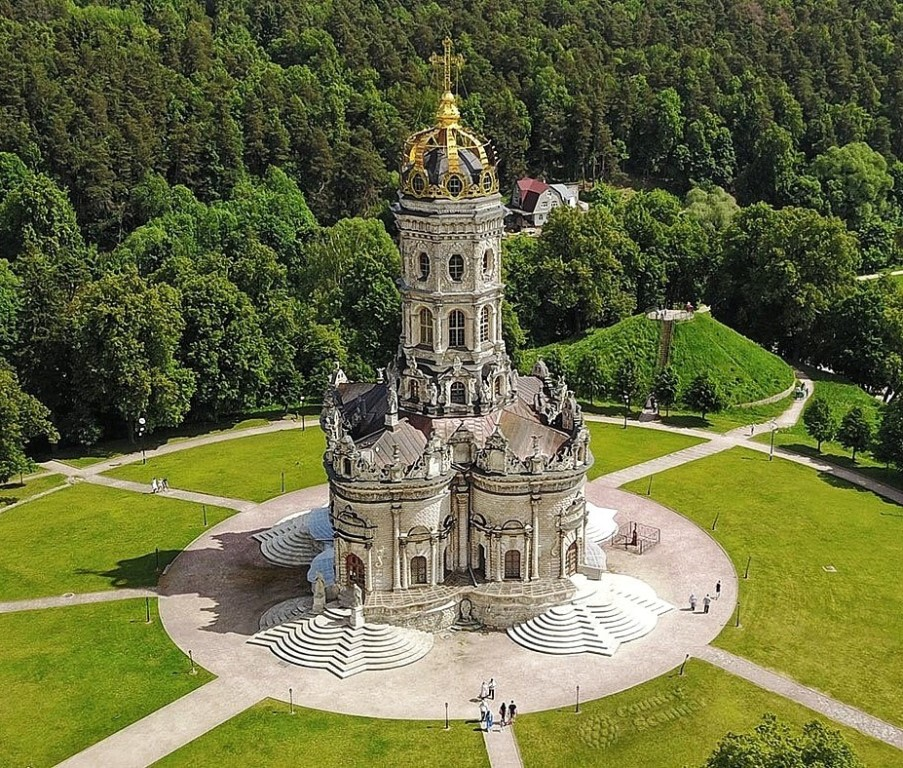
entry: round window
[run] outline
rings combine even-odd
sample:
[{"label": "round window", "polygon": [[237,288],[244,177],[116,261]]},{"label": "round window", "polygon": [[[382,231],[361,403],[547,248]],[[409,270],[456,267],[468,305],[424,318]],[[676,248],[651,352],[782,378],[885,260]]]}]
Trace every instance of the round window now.
[{"label": "round window", "polygon": [[486,194],[491,191],[493,187],[493,181],[492,174],[487,172],[483,174],[481,181],[483,190]]},{"label": "round window", "polygon": [[458,174],[453,174],[447,179],[446,186],[449,193],[452,197],[457,197],[461,195],[464,189],[464,183],[462,178]]},{"label": "round window", "polygon": [[422,173],[416,173],[411,180],[411,186],[416,195],[421,195],[426,190],[426,180]]}]

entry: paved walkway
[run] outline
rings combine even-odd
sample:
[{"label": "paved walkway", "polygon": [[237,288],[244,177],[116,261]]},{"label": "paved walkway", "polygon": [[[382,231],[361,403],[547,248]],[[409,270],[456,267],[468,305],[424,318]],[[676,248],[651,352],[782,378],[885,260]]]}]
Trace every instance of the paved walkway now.
[{"label": "paved walkway", "polygon": [[106,738],[59,764],[59,768],[145,768],[238,714],[265,697],[258,686],[245,680],[219,679],[205,685]]},{"label": "paved walkway", "polygon": [[[250,511],[258,505],[254,502],[184,490],[170,487],[167,491],[157,492],[161,496],[203,504],[228,508],[241,512]],[[131,491],[137,493],[149,494],[153,493],[152,488],[145,483],[141,483],[114,478],[102,475],[91,475],[83,478],[86,482]]]},{"label": "paved walkway", "polygon": [[491,732],[483,731],[483,739],[489,759],[491,768],[524,768],[513,727],[501,727],[496,724]]},{"label": "paved walkway", "polygon": [[617,471],[602,476],[595,481],[610,487],[617,488],[631,481],[652,475],[718,453],[736,446],[736,441],[717,437],[702,443]]},{"label": "paved walkway", "polygon": [[158,594],[156,588],[150,589],[120,589],[98,592],[57,596],[16,601],[0,602],[0,614],[85,604],[114,601],[145,597],[157,598]]},{"label": "paved walkway", "polygon": [[864,734],[903,750],[903,730],[853,707],[845,704],[783,676],[723,650],[708,645],[697,650],[695,656],[749,681],[762,688],[803,705],[838,723],[851,727]]}]

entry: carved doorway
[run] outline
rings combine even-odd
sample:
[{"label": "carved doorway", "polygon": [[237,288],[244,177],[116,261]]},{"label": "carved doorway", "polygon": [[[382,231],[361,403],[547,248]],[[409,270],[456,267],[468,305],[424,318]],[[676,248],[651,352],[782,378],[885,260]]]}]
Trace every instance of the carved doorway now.
[{"label": "carved doorway", "polygon": [[519,550],[512,549],[506,552],[504,558],[504,578],[507,580],[516,580],[521,578],[521,554]]},{"label": "carved doorway", "polygon": [[410,565],[411,577],[411,583],[415,585],[423,585],[427,584],[427,560],[425,556],[416,556],[411,559]]},{"label": "carved doorway", "polygon": [[577,542],[573,541],[568,547],[566,551],[566,574],[570,576],[577,573],[578,559],[578,551]]},{"label": "carved doorway", "polygon": [[366,591],[366,580],[364,564],[362,560],[355,554],[349,553],[346,557],[345,563],[346,569],[347,580],[349,584],[356,584],[360,587],[362,591]]}]

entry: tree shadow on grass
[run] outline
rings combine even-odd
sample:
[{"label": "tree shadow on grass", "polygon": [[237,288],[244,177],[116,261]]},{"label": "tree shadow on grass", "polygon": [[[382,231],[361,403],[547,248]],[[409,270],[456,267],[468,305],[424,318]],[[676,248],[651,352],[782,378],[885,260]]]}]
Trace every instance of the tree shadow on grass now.
[{"label": "tree shadow on grass", "polygon": [[665,425],[680,428],[686,428],[705,429],[712,426],[711,422],[699,416],[683,414],[685,415],[675,415],[662,418],[661,423]]},{"label": "tree shadow on grass", "polygon": [[156,585],[162,573],[179,554],[180,550],[167,550],[154,550],[138,557],[120,560],[115,568],[104,571],[85,569],[77,569],[76,573],[80,575],[95,575],[109,579],[111,586],[117,589],[134,588],[148,588]]}]

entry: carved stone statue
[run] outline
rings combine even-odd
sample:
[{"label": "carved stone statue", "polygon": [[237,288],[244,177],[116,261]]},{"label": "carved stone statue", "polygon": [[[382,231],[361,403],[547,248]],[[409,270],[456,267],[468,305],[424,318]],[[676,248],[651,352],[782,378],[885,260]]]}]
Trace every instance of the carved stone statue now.
[{"label": "carved stone statue", "polygon": [[430,381],[427,388],[427,393],[429,405],[434,406],[437,404],[438,396],[438,389],[434,381]]},{"label": "carved stone statue", "polygon": [[313,587],[313,603],[312,612],[315,614],[320,614],[324,612],[326,603],[326,588],[324,579],[322,573],[318,572],[315,579]]},{"label": "carved stone statue", "polygon": [[393,414],[398,412],[398,396],[394,381],[389,383],[387,388],[388,412]]},{"label": "carved stone statue", "polygon": [[353,599],[352,606],[355,608],[359,608],[363,606],[363,593],[361,587],[356,583],[352,583],[352,595]]},{"label": "carved stone statue", "polygon": [[547,366],[542,359],[538,359],[535,364],[532,370],[532,375],[538,377],[543,380],[549,379],[549,371]]}]

